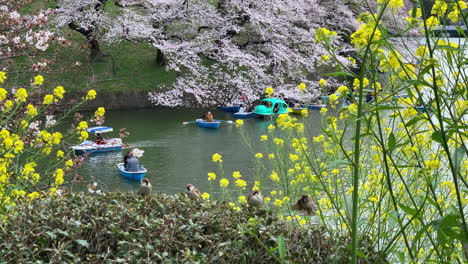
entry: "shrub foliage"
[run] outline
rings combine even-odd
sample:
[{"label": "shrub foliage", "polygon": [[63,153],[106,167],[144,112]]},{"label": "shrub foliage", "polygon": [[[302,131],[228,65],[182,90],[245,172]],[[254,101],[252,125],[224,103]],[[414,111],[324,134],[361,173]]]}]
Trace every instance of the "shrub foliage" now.
[{"label": "shrub foliage", "polygon": [[348,263],[349,250],[347,246],[349,239],[329,236],[320,228],[299,229],[290,222],[281,221],[269,211],[243,208],[240,212],[224,202],[198,202],[187,199],[184,195],[180,196],[154,195],[144,198],[131,193],[108,193],[100,195],[88,195],[80,192],[46,200],[40,200],[22,205],[1,229],[0,250],[1,261],[23,263],[41,261],[57,262],[70,261],[74,262],[89,261],[181,263],[266,263],[289,261],[296,263]]}]

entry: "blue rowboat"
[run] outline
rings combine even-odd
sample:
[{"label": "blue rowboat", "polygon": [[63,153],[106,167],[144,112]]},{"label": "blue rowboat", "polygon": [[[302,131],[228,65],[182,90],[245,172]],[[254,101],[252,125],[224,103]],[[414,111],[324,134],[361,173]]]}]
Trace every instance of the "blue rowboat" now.
[{"label": "blue rowboat", "polygon": [[123,145],[121,139],[119,138],[111,138],[113,139],[108,139],[101,142],[99,142],[103,144],[99,144],[93,141],[86,140],[81,143],[81,144],[76,146],[72,146],[72,148],[78,155],[95,153],[100,153],[112,151],[121,150]]},{"label": "blue rowboat", "polygon": [[206,122],[205,120],[200,119],[196,119],[196,122],[199,127],[209,128],[216,129],[220,127],[221,122],[219,121],[210,122]]},{"label": "blue rowboat", "polygon": [[250,118],[255,116],[255,113],[251,112],[236,112],[238,113],[234,113],[234,117],[239,119],[243,119]]},{"label": "blue rowboat", "polygon": [[126,178],[136,180],[140,182],[144,177],[147,171],[147,169],[142,165],[138,166],[140,167],[140,170],[137,172],[133,172],[125,171],[124,164],[125,163],[118,163],[117,166],[120,174]]},{"label": "blue rowboat", "polygon": [[[104,139],[100,138],[99,140],[92,141],[86,140],[78,145],[70,147],[79,155],[95,153],[99,153],[112,151],[121,150],[123,145],[121,138],[116,138]],[[96,134],[97,135],[104,133],[113,131],[113,127],[100,126],[95,127],[90,127],[86,129],[87,132]]]},{"label": "blue rowboat", "polygon": [[240,105],[237,105],[233,106],[219,106],[218,109],[219,109],[226,112],[234,112],[234,113],[239,111],[240,109]]},{"label": "blue rowboat", "polygon": [[420,113],[426,112],[426,108],[423,106],[417,106],[415,107],[417,111],[422,112]]},{"label": "blue rowboat", "polygon": [[321,110],[321,109],[326,107],[326,105],[324,104],[322,105],[308,105],[308,109],[313,110]]},{"label": "blue rowboat", "polygon": [[408,98],[408,95],[406,94],[402,94],[398,95],[394,95],[393,98],[393,99],[404,98]]}]

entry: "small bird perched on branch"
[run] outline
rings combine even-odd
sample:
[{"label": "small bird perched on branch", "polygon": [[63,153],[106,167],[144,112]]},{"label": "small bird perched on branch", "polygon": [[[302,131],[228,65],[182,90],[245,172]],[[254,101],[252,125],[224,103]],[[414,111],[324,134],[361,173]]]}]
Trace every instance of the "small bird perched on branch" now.
[{"label": "small bird perched on branch", "polygon": [[248,205],[251,207],[257,207],[261,206],[263,202],[263,198],[260,192],[261,191],[255,190],[250,194],[249,195],[247,199]]},{"label": "small bird perched on branch", "polygon": [[303,194],[299,200],[294,204],[292,205],[292,209],[294,210],[301,211],[306,214],[309,215],[315,215],[315,206],[312,200],[308,195],[304,194]]},{"label": "small bird perched on branch", "polygon": [[191,184],[187,184],[186,186],[187,192],[188,197],[193,200],[196,200],[200,198],[201,194],[201,193],[195,186]]},{"label": "small bird perched on branch", "polygon": [[149,179],[145,178],[141,180],[140,185],[138,190],[138,194],[145,196],[150,194],[152,190],[152,187],[150,182]]}]

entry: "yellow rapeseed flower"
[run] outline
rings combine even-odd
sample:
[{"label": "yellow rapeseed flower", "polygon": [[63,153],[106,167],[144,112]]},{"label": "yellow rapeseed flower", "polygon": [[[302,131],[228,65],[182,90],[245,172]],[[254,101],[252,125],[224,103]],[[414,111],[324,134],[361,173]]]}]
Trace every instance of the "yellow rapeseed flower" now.
[{"label": "yellow rapeseed flower", "polygon": [[103,107],[98,107],[98,108],[95,112],[94,116],[98,118],[104,116],[105,114],[105,108]]},{"label": "yellow rapeseed flower", "polygon": [[69,159],[65,162],[65,166],[68,167],[73,167],[73,161],[70,159]]},{"label": "yellow rapeseed flower", "polygon": [[4,112],[7,112],[12,109],[13,105],[14,105],[13,101],[9,100],[6,100],[3,106],[4,106]]},{"label": "yellow rapeseed flower", "polygon": [[8,92],[3,88],[0,88],[0,101],[4,101],[2,100],[6,99],[7,95]]},{"label": "yellow rapeseed flower", "polygon": [[238,203],[242,204],[246,204],[247,202],[247,200],[245,196],[239,196],[238,199]]},{"label": "yellow rapeseed flower", "polygon": [[37,110],[32,104],[28,104],[26,108],[25,114],[26,113],[29,117],[33,117],[37,115],[38,114]]},{"label": "yellow rapeseed flower", "polygon": [[238,171],[234,171],[232,175],[233,178],[238,179],[242,177],[240,172]]},{"label": "yellow rapeseed flower", "polygon": [[6,73],[2,71],[0,71],[0,83],[4,83],[4,82],[7,78]]},{"label": "yellow rapeseed flower", "polygon": [[271,97],[274,93],[274,89],[271,87],[267,87],[265,90],[265,95],[266,93],[267,97]]},{"label": "yellow rapeseed flower", "polygon": [[56,156],[58,158],[64,157],[64,152],[62,150],[58,150]]},{"label": "yellow rapeseed flower", "polygon": [[80,135],[79,139],[81,140],[85,140],[87,139],[89,135],[87,131],[80,131]]},{"label": "yellow rapeseed flower", "polygon": [[217,153],[216,153],[212,155],[212,161],[216,163],[217,162],[221,163],[223,162],[222,159],[222,155],[221,155]]},{"label": "yellow rapeseed flower", "polygon": [[367,24],[362,24],[360,28],[355,32],[351,35],[351,42],[358,49],[366,47],[370,41],[374,42],[375,41],[380,40],[382,35],[380,30],[377,27],[374,32],[374,29],[376,27],[375,23],[372,22]]},{"label": "yellow rapeseed flower", "polygon": [[280,145],[279,146],[284,144],[284,140],[280,138],[274,138],[273,141],[276,145]]},{"label": "yellow rapeseed flower", "polygon": [[275,155],[273,154],[269,154],[268,157],[270,159],[274,159],[275,157]]},{"label": "yellow rapeseed flower", "polygon": [[244,123],[243,120],[239,119],[237,119],[236,122],[236,127],[242,127]]},{"label": "yellow rapeseed flower", "polygon": [[357,104],[353,103],[349,105],[348,108],[349,112],[352,114],[356,114],[358,109]]},{"label": "yellow rapeseed flower", "polygon": [[306,84],[305,83],[301,83],[297,86],[298,88],[301,92],[305,92],[307,88]]},{"label": "yellow rapeseed flower", "polygon": [[215,180],[216,180],[216,174],[212,172],[209,172],[208,175],[208,181]]},{"label": "yellow rapeseed flower", "polygon": [[331,31],[326,28],[320,28],[316,30],[315,34],[315,38],[316,42],[322,42],[327,45],[331,44],[331,43],[336,35],[337,37],[337,33],[335,31]]},{"label": "yellow rapeseed flower", "polygon": [[268,140],[268,136],[266,135],[261,135],[261,141],[267,141]]},{"label": "yellow rapeseed flower", "polygon": [[223,188],[228,187],[229,183],[229,180],[228,180],[224,178],[220,180],[219,184],[221,188]]},{"label": "yellow rapeseed flower", "polygon": [[57,98],[62,99],[63,99],[63,96],[65,92],[65,90],[63,86],[57,86],[54,90],[54,94]]},{"label": "yellow rapeseed flower", "polygon": [[55,184],[58,185],[62,184],[64,181],[64,177],[63,179],[64,173],[63,169],[59,168],[54,172],[55,182]]},{"label": "yellow rapeseed flower", "polygon": [[278,199],[275,199],[274,205],[277,207],[281,207],[283,203],[283,201]]},{"label": "yellow rapeseed flower", "polygon": [[440,23],[437,17],[433,16],[429,17],[426,21],[427,25],[429,29],[435,29],[439,24],[440,26]]},{"label": "yellow rapeseed flower", "polygon": [[210,196],[210,194],[205,192],[201,195],[201,196],[203,200],[209,200]]},{"label": "yellow rapeseed flower", "polygon": [[84,130],[89,127],[88,126],[88,125],[86,121],[81,121],[78,126],[77,129],[78,130]]},{"label": "yellow rapeseed flower", "polygon": [[41,195],[37,192],[33,192],[29,194],[28,193],[27,197],[29,200],[33,200],[39,198],[40,196]]},{"label": "yellow rapeseed flower", "polygon": [[347,94],[349,90],[347,86],[339,86],[336,92],[342,94],[340,95],[345,95]]},{"label": "yellow rapeseed flower", "polygon": [[38,75],[34,77],[33,84],[36,85],[42,85],[44,81],[44,77],[42,75]]},{"label": "yellow rapeseed flower", "polygon": [[91,91],[90,89],[85,97],[85,100],[91,100],[95,99],[97,94],[95,90],[93,89],[91,89]]},{"label": "yellow rapeseed flower", "polygon": [[289,154],[289,159],[293,162],[297,161],[298,159],[299,161],[299,156],[295,154]]},{"label": "yellow rapeseed flower", "polygon": [[436,15],[438,17],[442,17],[446,13],[448,6],[446,2],[444,1],[436,1],[433,6],[431,12],[432,15]]},{"label": "yellow rapeseed flower", "polygon": [[23,88],[20,88],[16,91],[15,96],[15,101],[20,102],[25,102],[28,97],[28,95],[27,90]]},{"label": "yellow rapeseed flower", "polygon": [[259,159],[263,158],[263,154],[261,153],[256,153],[255,156],[255,158]]},{"label": "yellow rapeseed flower", "polygon": [[241,179],[237,179],[235,182],[236,186],[242,189],[245,189],[247,185],[246,181],[245,181]]},{"label": "yellow rapeseed flower", "polygon": [[52,103],[53,101],[54,103],[54,96],[52,94],[49,94],[45,95],[43,100],[43,104],[47,105]]},{"label": "yellow rapeseed flower", "polygon": [[275,182],[279,182],[280,179],[278,175],[275,171],[272,171],[271,175],[269,176],[271,180]]},{"label": "yellow rapeseed flower", "polygon": [[324,114],[329,110],[327,108],[323,107],[320,109],[320,113],[323,114]]},{"label": "yellow rapeseed flower", "polygon": [[323,79],[320,79],[319,82],[319,86],[321,87],[325,87],[327,85],[327,81]]}]

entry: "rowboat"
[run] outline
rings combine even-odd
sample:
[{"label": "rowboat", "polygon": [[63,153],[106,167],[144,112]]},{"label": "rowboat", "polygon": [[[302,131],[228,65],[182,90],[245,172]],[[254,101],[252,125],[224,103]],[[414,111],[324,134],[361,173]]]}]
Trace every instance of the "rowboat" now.
[{"label": "rowboat", "polygon": [[288,105],[282,100],[274,98],[268,98],[261,100],[261,103],[255,108],[254,112],[257,117],[272,117],[277,116],[281,114],[288,114]]},{"label": "rowboat", "polygon": [[220,121],[208,122],[202,119],[196,119],[196,124],[200,127],[215,129],[219,128],[221,123]]},{"label": "rowboat", "polygon": [[218,109],[219,109],[226,112],[234,112],[234,113],[239,111],[240,109],[240,105],[236,105],[232,106],[219,106]]},{"label": "rowboat", "polygon": [[234,117],[240,119],[244,119],[256,116],[254,112],[236,112],[238,113],[234,113]]},{"label": "rowboat", "polygon": [[303,110],[307,110],[309,108],[305,107],[294,107],[296,108],[291,108],[292,112],[290,113],[297,114],[302,114],[302,113]]},{"label": "rowboat", "polygon": [[322,108],[326,108],[326,105],[324,104],[319,105],[315,105],[311,104],[312,105],[308,105],[308,109],[313,110],[321,110]]},{"label": "rowboat", "polygon": [[126,171],[124,167],[124,163],[120,163],[116,165],[118,169],[120,174],[125,177],[131,179],[139,181],[141,181],[144,177],[147,171],[147,170],[143,165],[139,165],[139,169],[141,169],[137,172],[132,172]]},{"label": "rowboat", "polygon": [[[87,153],[89,154],[94,153],[99,153],[112,151],[121,150],[123,145],[121,138],[113,138],[109,139],[103,139],[94,141],[86,140],[78,145],[70,147],[79,155]],[[91,127],[85,130],[88,132],[93,133],[97,135],[99,134],[113,131],[112,127],[97,126],[99,127]]]},{"label": "rowboat", "polygon": [[419,106],[415,106],[416,110],[422,113],[425,112],[426,112],[426,108],[424,106],[420,105]]}]

